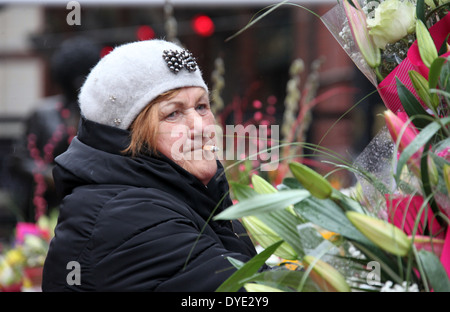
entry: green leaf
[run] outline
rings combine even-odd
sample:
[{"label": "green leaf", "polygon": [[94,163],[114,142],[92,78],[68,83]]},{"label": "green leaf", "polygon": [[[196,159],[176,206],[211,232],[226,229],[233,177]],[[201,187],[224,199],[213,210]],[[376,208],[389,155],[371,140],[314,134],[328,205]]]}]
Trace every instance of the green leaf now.
[{"label": "green leaf", "polygon": [[229,257],[227,258],[230,263],[237,269],[241,269],[245,264],[245,262],[239,260],[234,258]]},{"label": "green leaf", "polygon": [[445,117],[447,118],[443,118],[439,121],[434,121],[424,128],[408,146],[404,150],[401,154],[398,161],[395,175],[398,182],[400,179],[401,172],[406,164],[407,160],[423,146],[441,129],[441,124],[445,126],[450,123],[450,117]]},{"label": "green leaf", "polygon": [[276,287],[273,287],[262,284],[256,283],[246,283],[244,286],[245,290],[249,292],[271,292],[282,292],[284,291]]},{"label": "green leaf", "polygon": [[423,250],[418,251],[418,256],[422,264],[423,269],[430,284],[435,292],[450,292],[450,280],[448,277],[446,272],[439,259],[433,253]]},{"label": "green leaf", "polygon": [[282,243],[282,241],[280,241],[270,246],[260,253],[255,256],[241,267],[240,269],[235,272],[216,289],[216,292],[234,292],[239,290],[246,283],[246,279],[256,274],[266,261],[273,253]]},{"label": "green leaf", "polygon": [[394,273],[397,268],[396,263],[392,261],[381,249],[377,247],[364,236],[348,219],[343,211],[330,200],[321,200],[311,197],[295,205],[294,208],[301,216],[313,223],[327,230],[338,233],[350,240],[355,244],[358,244],[360,250],[364,249],[364,252],[370,259],[378,261],[384,269],[384,272],[389,275],[391,279],[401,283],[401,279]]},{"label": "green leaf", "polygon": [[416,7],[416,15],[417,19],[421,20],[424,23],[426,23],[425,12],[425,5],[424,0],[417,0]]},{"label": "green leaf", "polygon": [[[284,209],[278,209],[280,210],[270,211],[266,213],[261,213],[253,214],[257,217],[277,234],[287,243],[292,247],[297,254],[302,255],[304,254],[296,226],[301,223],[300,219],[294,216],[288,211]],[[234,183],[232,185],[233,190],[239,201],[251,200],[255,197],[259,195],[255,190],[248,186],[240,184]],[[274,192],[270,194],[276,195]]]},{"label": "green leaf", "polygon": [[300,257],[303,257],[305,252],[301,243],[301,239],[297,230],[298,225],[301,224],[300,220],[294,216],[287,210],[277,210],[269,213],[261,214],[256,215],[257,217],[284,240],[288,244],[289,244]]},{"label": "green leaf", "polygon": [[246,199],[250,198],[258,194],[254,189],[247,185],[245,185],[231,181],[230,182],[230,186],[232,190],[234,196],[238,201],[242,201]]},{"label": "green leaf", "polygon": [[354,4],[352,0],[348,0],[348,1],[352,7],[353,6],[356,10],[356,5]]},{"label": "green leaf", "polygon": [[447,61],[442,67],[439,78],[439,87],[443,90],[450,92],[450,62]]},{"label": "green leaf", "polygon": [[213,218],[216,220],[228,220],[235,219],[250,215],[255,215],[280,209],[283,209],[291,205],[299,202],[310,196],[309,192],[305,190],[287,190],[271,194],[259,194],[248,199],[244,199],[237,204],[230,207]]},{"label": "green leaf", "polygon": [[420,55],[423,62],[427,67],[430,67],[433,61],[438,57],[438,53],[434,44],[434,42],[425,24],[419,18],[416,23],[416,33],[419,50]]},{"label": "green leaf", "polygon": [[436,58],[431,65],[429,72],[428,79],[428,85],[429,89],[436,88],[441,74],[441,70],[443,66],[446,61],[446,59],[441,57]]},{"label": "green leaf", "polygon": [[302,284],[302,279],[304,278],[305,272],[303,271],[294,271],[282,269],[273,269],[275,270],[266,271],[253,277],[249,281],[261,283],[270,286],[276,287],[287,291],[298,290],[302,286],[302,292],[317,292],[321,291],[317,284],[315,283],[309,278]]},{"label": "green leaf", "polygon": [[442,44],[438,52],[439,55],[441,55],[445,54],[448,50],[448,48],[447,43],[450,36],[450,34],[448,34]]},{"label": "green leaf", "polygon": [[450,165],[445,164],[443,167],[443,176],[445,184],[447,190],[447,194],[450,194]]},{"label": "green leaf", "polygon": [[294,210],[307,220],[327,230],[337,233],[349,239],[354,240],[367,245],[373,245],[348,219],[343,211],[331,200],[320,200],[310,197],[295,205]]},{"label": "green leaf", "polygon": [[[423,193],[423,197],[426,198],[430,197],[429,204],[432,210],[436,217],[436,219],[442,226],[446,226],[445,222],[440,215],[440,209],[437,205],[434,196],[431,196],[432,191],[431,188],[431,181],[429,171],[429,163],[428,152],[426,152],[421,155],[420,172],[421,176]],[[424,151],[428,151],[431,146],[430,140],[424,145]],[[431,157],[431,163],[433,166],[432,171],[434,167],[437,170],[433,161]],[[433,171],[431,175],[433,177]]]},{"label": "green leaf", "polygon": [[397,91],[401,102],[404,109],[407,114],[411,119],[414,125],[419,129],[422,129],[431,122],[427,119],[420,116],[429,116],[429,115],[422,106],[420,102],[416,98],[396,76]]},{"label": "green leaf", "polygon": [[[281,186],[285,188],[292,189],[304,189],[304,188],[300,183],[298,180],[293,177],[288,177],[284,178]],[[280,187],[279,185],[278,187]]]}]

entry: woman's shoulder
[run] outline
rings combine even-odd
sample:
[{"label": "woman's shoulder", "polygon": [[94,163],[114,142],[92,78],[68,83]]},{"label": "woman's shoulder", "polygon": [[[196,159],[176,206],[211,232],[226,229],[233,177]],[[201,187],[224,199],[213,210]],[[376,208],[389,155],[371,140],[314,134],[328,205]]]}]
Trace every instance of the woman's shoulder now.
[{"label": "woman's shoulder", "polygon": [[106,254],[115,248],[118,242],[125,242],[134,237],[162,226],[169,226],[175,222],[189,223],[196,228],[200,226],[187,205],[173,196],[158,189],[113,185],[100,185],[102,186],[80,187],[72,195],[72,201],[62,209],[67,213],[71,214],[71,218],[63,218],[69,222],[78,222],[89,219],[91,221],[83,222],[85,230],[88,234],[84,236],[89,240],[88,248],[97,250],[96,254]]},{"label": "woman's shoulder", "polygon": [[133,187],[127,186],[113,190],[114,186],[109,189],[116,194],[110,194],[109,198],[105,200],[99,213],[97,219],[98,224],[106,221],[104,220],[119,220],[147,227],[166,221],[176,219],[195,219],[191,208],[184,202],[175,196],[160,189],[156,188]]},{"label": "woman's shoulder", "polygon": [[194,213],[188,205],[174,196],[159,189],[153,188],[136,187],[125,185],[88,185],[75,188],[71,194],[64,199],[60,209],[60,213],[66,222],[72,222],[76,220],[82,224],[86,224],[85,229],[91,228],[91,231],[115,231],[118,227],[121,228],[127,223],[136,228],[143,227],[150,227],[155,224],[159,224],[166,221],[176,219],[186,219],[195,220]]}]

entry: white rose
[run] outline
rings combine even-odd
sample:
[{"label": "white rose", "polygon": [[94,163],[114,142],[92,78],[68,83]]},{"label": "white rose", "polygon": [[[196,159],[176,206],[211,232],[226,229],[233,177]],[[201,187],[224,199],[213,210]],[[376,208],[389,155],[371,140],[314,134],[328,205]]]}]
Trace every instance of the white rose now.
[{"label": "white rose", "polygon": [[375,44],[379,49],[384,49],[387,43],[394,43],[411,33],[415,31],[416,13],[416,9],[415,5],[408,1],[392,0],[387,0],[383,2],[375,9],[373,18],[367,18],[367,24],[369,29],[369,33],[373,38]]}]

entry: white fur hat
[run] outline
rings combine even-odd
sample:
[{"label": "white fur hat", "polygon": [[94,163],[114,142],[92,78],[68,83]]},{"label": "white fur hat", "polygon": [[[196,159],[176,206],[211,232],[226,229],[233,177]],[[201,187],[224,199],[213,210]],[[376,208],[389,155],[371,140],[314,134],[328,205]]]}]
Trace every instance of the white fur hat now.
[{"label": "white fur hat", "polygon": [[176,88],[197,86],[208,90],[195,60],[188,51],[173,43],[167,41],[154,39],[125,44],[116,48],[102,59],[91,71],[81,89],[79,96],[79,102],[81,113],[85,118],[99,123],[124,129],[128,129],[131,124],[144,107],[159,95],[165,92]]}]

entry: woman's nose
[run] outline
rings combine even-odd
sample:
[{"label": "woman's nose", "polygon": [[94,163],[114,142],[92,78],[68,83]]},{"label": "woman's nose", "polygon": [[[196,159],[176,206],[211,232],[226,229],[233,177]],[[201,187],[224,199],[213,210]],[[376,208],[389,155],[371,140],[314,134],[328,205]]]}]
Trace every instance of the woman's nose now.
[{"label": "woman's nose", "polygon": [[195,111],[188,114],[186,123],[190,131],[191,137],[194,138],[192,137],[202,136],[203,130],[203,126],[204,128],[202,117]]}]

